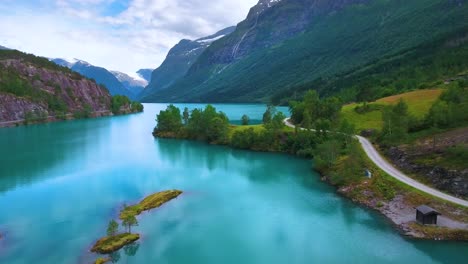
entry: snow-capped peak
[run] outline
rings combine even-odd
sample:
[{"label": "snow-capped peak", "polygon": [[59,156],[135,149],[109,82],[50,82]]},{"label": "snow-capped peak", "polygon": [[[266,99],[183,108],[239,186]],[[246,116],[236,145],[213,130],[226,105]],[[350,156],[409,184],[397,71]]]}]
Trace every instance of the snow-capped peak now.
[{"label": "snow-capped peak", "polygon": [[70,58],[59,58],[55,59],[49,59],[61,65],[66,67],[71,68],[77,64],[78,63],[85,66],[92,66],[91,64],[85,61],[74,58],[68,59]]},{"label": "snow-capped peak", "polygon": [[260,1],[259,4],[260,5],[266,5],[268,8],[281,1],[282,0],[262,0],[264,1]]},{"label": "snow-capped peak", "polygon": [[250,14],[248,15],[258,15],[264,12],[264,11],[282,1],[280,0],[260,0],[257,5],[252,8]]},{"label": "snow-capped peak", "polygon": [[148,81],[143,78],[137,73],[129,73],[131,74],[124,73],[117,71],[111,71],[112,74],[121,82],[127,82],[135,86],[142,86],[144,87],[148,85]]},{"label": "snow-capped peak", "polygon": [[74,58],[68,61],[73,65],[77,64],[77,63],[87,66],[92,66],[91,64],[83,60],[77,59],[78,58]]}]

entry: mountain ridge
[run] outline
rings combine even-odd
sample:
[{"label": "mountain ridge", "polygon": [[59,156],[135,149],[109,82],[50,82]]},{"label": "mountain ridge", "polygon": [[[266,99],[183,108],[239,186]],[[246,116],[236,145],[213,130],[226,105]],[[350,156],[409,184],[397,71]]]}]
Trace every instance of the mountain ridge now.
[{"label": "mountain ridge", "polygon": [[135,76],[131,76],[125,73],[117,71],[109,71],[120,81],[118,82],[122,83],[125,88],[133,93],[136,99],[137,95],[141,93],[146,86],[147,86],[149,82],[141,76],[138,72],[133,75]]},{"label": "mountain ridge", "polygon": [[109,91],[113,95],[123,95],[128,97],[131,99],[135,99],[137,95],[140,91],[137,88],[136,91],[132,90],[131,87],[127,88],[112,72],[103,67],[96,66],[86,61],[78,59],[74,59],[70,61],[62,58],[51,59],[51,61],[59,65],[66,67],[83,75],[89,78],[96,80],[96,82],[105,86]]},{"label": "mountain ridge", "polygon": [[152,72],[151,80],[147,87],[139,96],[141,101],[146,102],[152,97],[156,95],[157,92],[165,89],[171,85],[185,74],[196,59],[202,54],[204,50],[219,39],[228,35],[236,28],[234,27],[229,27],[219,31],[212,35],[194,40],[183,39],[169,51],[167,57],[159,67]]},{"label": "mountain ridge", "polygon": [[[170,87],[158,93],[151,101],[158,102],[269,102],[272,95],[318,78],[328,78],[386,56],[433,41],[438,36],[459,30],[468,24],[463,18],[468,11],[466,1],[425,0],[401,5],[398,1],[358,0],[342,0],[333,2],[318,0],[283,0],[261,13],[256,22],[251,10],[247,19],[238,24],[236,31],[226,37],[216,41],[208,48],[202,54],[183,77]],[[290,36],[280,33],[291,29],[295,33]]]}]

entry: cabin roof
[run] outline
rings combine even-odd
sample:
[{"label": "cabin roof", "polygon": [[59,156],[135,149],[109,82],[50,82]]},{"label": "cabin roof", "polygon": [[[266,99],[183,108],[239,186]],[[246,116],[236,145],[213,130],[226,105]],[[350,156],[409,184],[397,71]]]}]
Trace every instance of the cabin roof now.
[{"label": "cabin roof", "polygon": [[434,214],[440,215],[440,213],[434,209],[426,205],[423,205],[419,206],[415,209],[425,215]]}]

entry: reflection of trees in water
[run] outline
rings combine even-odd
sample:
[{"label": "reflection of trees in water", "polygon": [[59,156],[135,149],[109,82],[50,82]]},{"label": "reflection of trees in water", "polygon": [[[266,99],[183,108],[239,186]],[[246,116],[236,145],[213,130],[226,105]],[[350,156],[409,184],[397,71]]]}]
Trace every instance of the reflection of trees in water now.
[{"label": "reflection of trees in water", "polygon": [[133,243],[124,247],[125,256],[126,255],[130,257],[135,256],[138,251],[140,244],[138,243]]},{"label": "reflection of trees in water", "polygon": [[424,240],[415,240],[405,239],[409,242],[412,243],[414,247],[420,251],[425,255],[431,258],[434,262],[441,263],[465,263],[468,258],[468,244],[465,242],[436,241]]},{"label": "reflection of trees in water", "polygon": [[[269,182],[276,181],[283,177],[289,177],[294,174],[294,181],[298,181],[305,186],[316,188],[317,182],[320,177],[313,172],[311,163],[299,159],[291,155],[272,153],[267,153],[250,151],[233,149],[223,146],[216,146],[194,141],[163,139],[156,139],[155,144],[161,160],[165,162],[170,163],[172,167],[178,168],[182,167],[187,168],[197,168],[204,167],[211,171],[218,168],[233,172],[237,171],[246,176],[252,181],[265,182]],[[321,184],[320,188],[326,185]]]},{"label": "reflection of trees in water", "polygon": [[[123,249],[125,256],[127,256],[126,261],[128,263],[130,258],[136,255],[139,249],[140,245],[140,244],[136,242],[125,246]],[[109,258],[112,263],[118,263],[121,259],[121,250],[109,254]]]},{"label": "reflection of trees in water", "polygon": [[119,251],[118,251],[111,253],[109,256],[110,259],[112,263],[116,263],[120,260],[121,256]]},{"label": "reflection of trees in water", "polygon": [[218,146],[214,146],[200,142],[183,140],[161,139],[156,139],[155,141],[156,147],[159,153],[159,159],[160,159],[171,164],[171,166],[176,168],[180,167],[189,168],[205,167],[211,171],[216,168],[226,168],[230,155],[228,147]]},{"label": "reflection of trees in water", "polygon": [[0,193],[21,185],[28,185],[34,182],[49,177],[54,175],[43,173],[52,169],[58,165],[63,165],[68,160],[79,159],[96,153],[90,153],[90,146],[99,145],[101,141],[105,141],[105,136],[108,135],[108,126],[109,119],[103,118],[104,119],[84,120],[79,120],[71,122],[63,122],[46,124],[4,129],[0,130],[0,170]]}]

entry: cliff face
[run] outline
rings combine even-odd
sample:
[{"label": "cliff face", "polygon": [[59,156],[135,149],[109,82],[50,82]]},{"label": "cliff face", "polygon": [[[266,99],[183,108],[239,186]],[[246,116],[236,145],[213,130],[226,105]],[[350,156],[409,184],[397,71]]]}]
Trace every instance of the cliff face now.
[{"label": "cliff face", "polygon": [[8,122],[26,119],[28,116],[41,116],[41,118],[58,117],[65,118],[74,114],[85,111],[89,114],[102,114],[109,113],[111,102],[111,97],[108,91],[94,82],[64,68],[54,65],[50,65],[46,59],[38,58],[31,55],[26,55],[13,50],[10,54],[0,54],[0,89],[0,123]]},{"label": "cliff face", "polygon": [[27,99],[15,96],[10,94],[6,94],[0,93],[0,123],[8,123],[4,125],[12,124],[16,121],[23,120],[26,112],[36,113],[43,112],[47,112],[47,105],[43,103],[33,102]]}]

